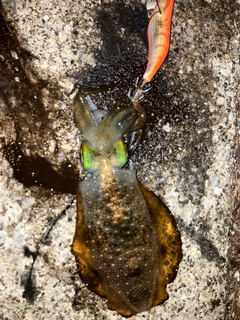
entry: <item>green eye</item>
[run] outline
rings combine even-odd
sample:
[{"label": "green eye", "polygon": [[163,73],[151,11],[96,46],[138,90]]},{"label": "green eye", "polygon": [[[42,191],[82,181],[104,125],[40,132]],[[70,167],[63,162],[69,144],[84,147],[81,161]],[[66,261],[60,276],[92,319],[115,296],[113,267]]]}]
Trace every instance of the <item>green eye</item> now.
[{"label": "green eye", "polygon": [[117,142],[114,147],[116,152],[117,162],[118,160],[118,165],[122,167],[123,166],[127,163],[128,159],[128,154],[127,149],[125,143],[121,140]]},{"label": "green eye", "polygon": [[92,148],[88,145],[86,144],[82,144],[81,147],[81,152],[80,150],[81,156],[81,161],[83,166],[85,170],[91,170],[91,169],[93,165],[93,152]]}]

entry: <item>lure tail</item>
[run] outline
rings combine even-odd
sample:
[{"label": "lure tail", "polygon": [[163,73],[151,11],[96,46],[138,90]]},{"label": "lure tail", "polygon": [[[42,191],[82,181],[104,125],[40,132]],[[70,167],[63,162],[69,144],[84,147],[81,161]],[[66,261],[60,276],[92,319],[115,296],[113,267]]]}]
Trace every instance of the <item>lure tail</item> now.
[{"label": "lure tail", "polygon": [[134,101],[138,100],[140,96],[142,96],[145,84],[151,81],[155,75],[162,65],[168,53],[170,44],[170,34],[172,15],[174,0],[158,0],[157,3],[149,20],[147,32],[148,42],[148,63],[145,71],[141,81],[139,85],[136,89],[132,99]]},{"label": "lure tail", "polygon": [[147,67],[143,76],[143,82],[150,82],[163,63],[168,53],[170,45],[170,32],[174,0],[161,0],[157,2],[149,21],[147,33],[148,39],[148,62]]}]

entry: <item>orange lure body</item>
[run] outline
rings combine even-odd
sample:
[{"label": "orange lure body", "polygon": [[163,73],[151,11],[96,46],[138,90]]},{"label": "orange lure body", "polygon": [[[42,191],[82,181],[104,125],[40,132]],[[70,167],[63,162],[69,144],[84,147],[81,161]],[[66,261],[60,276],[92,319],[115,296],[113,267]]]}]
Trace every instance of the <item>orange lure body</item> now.
[{"label": "orange lure body", "polygon": [[174,0],[158,0],[149,21],[147,33],[148,39],[148,62],[147,67],[143,76],[143,84],[150,82],[159,69],[163,63],[168,53],[170,44],[170,32],[172,15]]}]

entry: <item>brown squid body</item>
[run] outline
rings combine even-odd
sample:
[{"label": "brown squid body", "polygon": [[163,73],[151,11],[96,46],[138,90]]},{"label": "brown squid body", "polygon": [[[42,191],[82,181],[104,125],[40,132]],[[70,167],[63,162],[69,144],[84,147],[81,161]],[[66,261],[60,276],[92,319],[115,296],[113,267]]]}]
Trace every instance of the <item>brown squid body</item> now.
[{"label": "brown squid body", "polygon": [[[78,266],[81,279],[87,284],[88,288],[99,295],[107,298],[108,308],[115,310],[125,317],[147,310],[165,301],[168,297],[166,290],[166,285],[174,280],[182,256],[180,235],[176,227],[174,219],[166,205],[151,191],[137,180],[135,171],[120,169],[124,162],[123,157],[124,151],[127,161],[127,151],[121,136],[134,127],[139,115],[131,108],[126,109],[126,113],[117,108],[109,111],[105,117],[97,123],[91,113],[89,106],[84,103],[84,99],[78,93],[74,103],[75,115],[84,115],[92,118],[76,122],[84,137],[81,155],[83,165],[93,172],[92,177],[79,183],[77,190],[77,217],[76,228],[72,248]],[[98,130],[104,120],[104,126]]]}]

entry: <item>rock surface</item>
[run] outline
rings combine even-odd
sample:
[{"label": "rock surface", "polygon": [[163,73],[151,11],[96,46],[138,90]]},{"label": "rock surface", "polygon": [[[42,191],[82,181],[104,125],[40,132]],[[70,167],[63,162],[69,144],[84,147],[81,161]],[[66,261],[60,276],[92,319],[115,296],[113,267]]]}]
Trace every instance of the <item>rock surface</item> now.
[{"label": "rock surface", "polygon": [[[120,315],[107,309],[105,301],[89,291],[79,279],[74,259],[70,252],[74,232],[76,211],[74,190],[78,179],[85,177],[78,159],[80,135],[73,122],[71,89],[76,82],[86,85],[106,86],[106,91],[93,98],[98,106],[107,107],[119,99],[123,105],[128,103],[127,93],[137,77],[142,75],[146,66],[147,50],[145,32],[148,20],[145,1],[129,0],[120,1],[94,0],[79,1],[45,0],[25,1],[21,0],[3,1],[1,5],[0,77],[1,169],[0,228],[1,264],[0,273],[0,319],[123,319]],[[237,99],[236,93],[239,74],[239,1],[179,0],[175,4],[173,17],[171,48],[167,59],[155,78],[143,104],[148,114],[148,121],[142,142],[129,161],[128,167],[137,170],[139,179],[166,202],[176,219],[183,240],[183,257],[176,280],[168,286],[169,300],[162,305],[135,316],[135,320],[145,319],[180,320],[200,319],[209,320],[228,318],[229,304],[226,287],[228,282],[227,262],[229,219],[232,208],[232,189]]]}]

